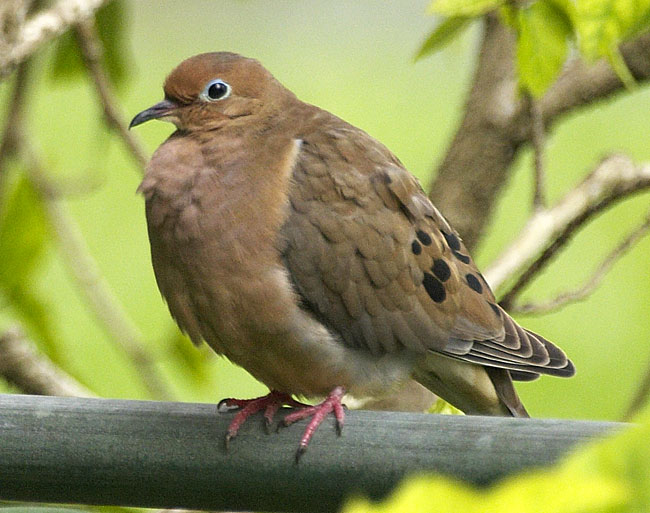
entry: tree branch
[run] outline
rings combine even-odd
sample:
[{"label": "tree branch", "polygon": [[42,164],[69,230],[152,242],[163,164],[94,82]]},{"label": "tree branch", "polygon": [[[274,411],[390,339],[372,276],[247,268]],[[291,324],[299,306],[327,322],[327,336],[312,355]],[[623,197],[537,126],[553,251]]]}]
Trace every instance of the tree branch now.
[{"label": "tree branch", "polygon": [[27,88],[27,82],[29,71],[29,62],[25,61],[19,65],[8,103],[8,110],[2,132],[2,139],[0,142],[0,191],[2,187],[4,175],[4,166],[7,159],[16,153],[17,145],[17,140],[15,127],[22,124],[22,120],[24,112],[24,106]]},{"label": "tree branch", "polygon": [[579,301],[584,299],[594,292],[611,267],[643,237],[650,229],[650,213],[648,213],[644,222],[634,230],[612,251],[607,256],[601,263],[584,285],[577,289],[572,291],[561,293],[556,297],[549,301],[541,303],[528,303],[521,305],[515,303],[510,305],[508,309],[510,313],[535,314],[541,314],[557,310],[567,304]]},{"label": "tree branch", "polygon": [[473,248],[479,240],[497,197],[506,179],[508,170],[517,148],[509,134],[509,127],[512,122],[518,102],[514,74],[514,37],[511,30],[500,23],[496,16],[488,15],[484,22],[484,34],[473,84],[467,100],[464,117],[444,158],[438,169],[437,175],[431,187],[429,197],[461,235],[468,248]]},{"label": "tree branch", "polygon": [[[500,192],[508,177],[510,167],[522,145],[532,139],[530,115],[524,101],[517,92],[514,70],[514,37],[509,29],[500,24],[495,15],[486,16],[484,35],[476,73],[462,121],[433,182],[430,194],[432,200],[460,233],[470,249],[476,245],[489,219]],[[544,124],[547,128],[563,114],[605,98],[623,90],[623,85],[607,63],[603,60],[591,66],[577,60],[568,66],[546,95],[538,101]],[[650,79],[650,34],[646,34],[621,46],[621,52],[634,77],[640,82]]]},{"label": "tree branch", "polygon": [[0,46],[0,80],[5,77],[19,64],[36,52],[40,47],[54,39],[74,25],[93,16],[96,10],[103,6],[109,0],[59,0],[53,7],[39,12],[30,17],[20,28],[18,32],[8,41],[3,40]]},{"label": "tree branch", "polygon": [[582,225],[594,215],[610,206],[616,201],[635,193],[650,188],[650,165],[636,166],[627,156],[615,155],[606,159],[575,188],[569,192],[551,208],[536,212],[529,220],[519,235],[492,265],[485,272],[486,280],[497,290],[506,280],[525,269],[516,282],[503,297],[500,303],[506,308],[510,306],[516,296],[531,279],[539,272]]},{"label": "tree branch", "polygon": [[622,428],[624,424],[564,420],[458,416],[348,411],[345,429],[339,438],[330,422],[323,423],[299,465],[294,463],[295,449],[304,426],[302,422],[272,434],[266,434],[259,413],[246,422],[227,453],[222,440],[233,414],[218,414],[215,405],[2,395],[0,399],[0,499],[11,500],[219,510],[286,511],[335,511],[352,492],[377,498],[385,495],[408,473],[437,472],[483,486],[527,468],[540,467],[556,461],[576,445]]},{"label": "tree branch", "polygon": [[538,101],[529,96],[528,98],[529,114],[531,122],[531,143],[534,154],[534,179],[533,212],[545,208],[546,204],[545,152],[546,138],[544,123]]},{"label": "tree branch", "polygon": [[84,397],[91,397],[95,395],[71,376],[66,373],[43,355],[38,353],[33,343],[27,339],[19,327],[15,326],[0,334],[0,375],[8,382],[27,394]]},{"label": "tree branch", "polygon": [[87,301],[91,310],[102,324],[112,340],[118,344],[137,368],[143,381],[153,398],[162,399],[172,397],[169,389],[155,367],[155,363],[147,350],[142,333],[123,310],[121,304],[113,294],[86,245],[83,236],[74,222],[68,215],[50,190],[38,157],[27,141],[22,140],[22,152],[29,168],[32,179],[43,195],[48,218],[56,234],[65,261]]},{"label": "tree branch", "polygon": [[102,324],[111,338],[124,350],[138,370],[145,385],[154,398],[161,399],[170,398],[171,394],[163,378],[159,376],[153,360],[145,348],[144,338],[138,329],[123,310],[103,277],[90,253],[78,228],[56,199],[56,191],[52,190],[45,176],[39,156],[27,136],[23,124],[22,114],[24,105],[24,97],[28,84],[25,79],[26,68],[29,64],[23,63],[14,85],[13,98],[16,102],[11,108],[11,124],[6,124],[3,136],[3,146],[8,139],[12,143],[0,154],[0,158],[5,158],[10,154],[14,153],[24,161],[32,179],[43,195],[44,203],[49,220],[57,235],[63,256],[93,312]]},{"label": "tree branch", "polygon": [[148,159],[147,154],[139,141],[132,132],[128,131],[128,125],[121,112],[119,105],[102,64],[102,57],[103,49],[99,40],[93,20],[89,19],[77,25],[75,30],[84,63],[93,81],[103,108],[104,117],[109,127],[113,129],[123,141],[138,165],[142,174]]},{"label": "tree branch", "polygon": [[[568,65],[559,78],[540,101],[540,107],[547,126],[558,119],[562,115],[577,108],[586,106],[617,93],[625,91],[624,86],[609,64],[605,59],[590,65],[579,59],[575,59]],[[650,79],[650,33],[646,33],[634,40],[625,43],[619,48],[629,70],[637,81],[642,82]]]},{"label": "tree branch", "polygon": [[632,419],[641,409],[645,405],[646,405],[650,396],[650,362],[646,364],[646,368],[630,403],[624,413],[622,418],[626,421]]}]

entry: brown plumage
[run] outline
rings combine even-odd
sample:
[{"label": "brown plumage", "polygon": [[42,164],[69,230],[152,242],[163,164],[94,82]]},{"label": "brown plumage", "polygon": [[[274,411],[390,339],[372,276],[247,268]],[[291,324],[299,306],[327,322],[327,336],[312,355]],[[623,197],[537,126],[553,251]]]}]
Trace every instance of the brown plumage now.
[{"label": "brown plumage", "polygon": [[530,380],[542,374],[570,377],[575,369],[564,353],[549,341],[521,327],[501,309],[459,237],[428,199],[418,182],[386,147],[358,128],[317,107],[301,102],[256,61],[226,52],[193,56],[175,68],[164,83],[165,100],[135,117],[132,126],[157,117],[173,122],[178,130],[156,150],[140,188],[145,197],[153,264],[158,284],[178,325],[197,343],[205,340],[213,349],[243,367],[274,391],[307,396],[326,396],[338,386],[354,396],[378,396],[392,391],[411,376],[467,413],[527,416],[512,386],[512,379]]}]

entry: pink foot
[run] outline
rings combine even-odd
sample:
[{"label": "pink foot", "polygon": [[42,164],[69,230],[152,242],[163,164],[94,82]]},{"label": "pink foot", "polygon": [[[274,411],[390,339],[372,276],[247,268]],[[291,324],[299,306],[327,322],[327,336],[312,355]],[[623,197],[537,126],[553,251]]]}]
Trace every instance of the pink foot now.
[{"label": "pink foot", "polygon": [[300,460],[301,456],[306,452],[308,445],[315,431],[323,421],[328,414],[333,412],[336,419],[337,434],[340,436],[343,428],[345,414],[341,400],[345,393],[343,387],[338,386],[332,390],[325,400],[316,406],[306,406],[297,411],[290,413],[283,418],[282,425],[287,426],[297,421],[308,417],[312,417],[301,438],[296,455],[296,463]]},{"label": "pink foot", "polygon": [[227,431],[225,441],[227,449],[229,441],[237,435],[239,429],[250,416],[264,409],[265,426],[267,430],[272,422],[274,415],[280,407],[285,405],[297,408],[310,408],[310,406],[295,400],[288,394],[276,391],[270,391],[270,393],[262,397],[251,399],[239,399],[229,398],[221,400],[218,405],[218,411],[222,412],[226,412],[234,408],[240,409],[231,422]]}]

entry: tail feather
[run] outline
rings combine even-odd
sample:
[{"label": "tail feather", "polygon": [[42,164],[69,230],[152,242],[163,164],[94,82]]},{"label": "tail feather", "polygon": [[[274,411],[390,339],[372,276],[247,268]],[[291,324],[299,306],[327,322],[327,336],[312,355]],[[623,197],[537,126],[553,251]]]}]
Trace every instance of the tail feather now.
[{"label": "tail feather", "polygon": [[508,370],[494,367],[484,367],[496,391],[497,395],[501,401],[514,417],[529,417],[528,413],[515,390],[510,372]]},{"label": "tail feather", "polygon": [[458,408],[468,415],[479,415],[529,417],[526,410],[517,395],[508,370],[478,365],[431,352],[416,368],[413,377],[432,392]]}]

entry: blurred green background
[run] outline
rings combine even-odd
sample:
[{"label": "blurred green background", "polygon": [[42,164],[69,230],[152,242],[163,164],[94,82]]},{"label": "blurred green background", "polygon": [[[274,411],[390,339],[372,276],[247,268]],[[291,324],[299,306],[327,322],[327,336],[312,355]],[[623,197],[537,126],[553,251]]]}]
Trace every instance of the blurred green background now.
[{"label": "blurred green background", "polygon": [[[206,51],[227,50],[257,58],[304,101],[319,105],[363,129],[387,145],[426,186],[458,125],[478,50],[480,27],[476,25],[442,52],[414,64],[413,57],[436,21],[424,13],[428,2],[320,1],[165,1],[128,1],[127,41],[133,56],[128,78],[118,92],[129,117],[162,99],[162,83],[167,73],[184,58]],[[147,339],[151,351],[179,400],[215,402],[226,396],[249,397],[266,390],[243,371],[203,349],[197,354],[188,342],[175,340],[175,329],[156,287],[150,262],[142,198],[135,193],[141,176],[120,142],[104,128],[94,90],[87,79],[56,83],[38,71],[29,99],[29,122],[53,179],[85,184],[90,191],[77,194],[66,201],[105,277]],[[517,387],[532,416],[604,419],[620,418],[650,358],[650,237],[646,237],[612,269],[596,292],[588,300],[540,317],[517,318],[522,324],[545,335],[569,352],[579,371],[571,380],[544,378]],[[34,290],[45,299],[59,346],[59,364],[102,397],[147,398],[136,369],[106,335],[87,308],[53,244],[32,283]],[[650,161],[650,91],[644,87],[575,113],[558,124],[549,139],[547,156],[549,196],[552,202],[574,185],[608,152],[624,151],[637,161]],[[525,299],[545,299],[582,283],[608,251],[643,219],[649,203],[647,193],[623,202],[588,225],[524,294]],[[483,269],[519,231],[529,213],[532,191],[531,154],[524,151],[476,257]],[[148,123],[136,131],[152,152],[173,129],[166,123]],[[51,52],[44,51],[37,61],[38,67],[52,67]],[[9,323],[12,312],[0,310],[1,325]],[[0,95],[5,105],[9,87],[3,82]]]}]

